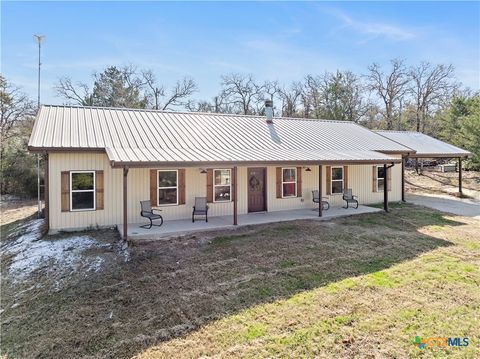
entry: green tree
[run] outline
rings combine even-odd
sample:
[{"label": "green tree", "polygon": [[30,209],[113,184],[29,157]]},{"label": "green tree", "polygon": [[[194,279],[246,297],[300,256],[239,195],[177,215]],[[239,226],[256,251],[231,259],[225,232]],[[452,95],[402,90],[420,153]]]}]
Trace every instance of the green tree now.
[{"label": "green tree", "polygon": [[106,68],[101,74],[96,74],[92,94],[92,103],[94,106],[111,107],[147,108],[148,102],[146,97],[141,95],[140,90],[143,84],[140,78],[137,77],[132,69],[127,67],[121,70],[114,66]]},{"label": "green tree", "polygon": [[73,83],[71,79],[67,77],[60,78],[55,88],[58,95],[81,106],[121,107],[138,108],[146,108],[148,104],[148,99],[141,91],[144,84],[141,77],[137,76],[133,67],[116,68],[116,66],[110,66],[102,72],[93,75],[93,88],[91,91],[89,85],[82,83]]},{"label": "green tree", "polygon": [[12,136],[14,126],[20,121],[34,114],[34,107],[32,101],[16,86],[0,75],[0,142],[2,143]]},{"label": "green tree", "polygon": [[81,82],[75,83],[68,77],[61,77],[55,87],[58,96],[62,97],[68,101],[83,106],[142,108],[149,108],[165,110],[177,107],[186,107],[190,96],[197,91],[197,85],[193,79],[185,77],[177,81],[174,86],[169,89],[159,82],[152,70],[137,71],[135,67],[131,65],[120,68],[115,66],[108,67],[101,72],[93,75],[93,86]]},{"label": "green tree", "polygon": [[[36,157],[27,150],[28,141],[30,136],[33,125],[33,119],[31,117],[15,124],[12,130],[12,136],[2,143],[2,154],[0,170],[1,179],[0,184],[1,194],[9,194],[26,198],[34,198],[37,194],[37,168]],[[43,173],[41,173],[41,180],[43,183]]]},{"label": "green tree", "polygon": [[27,145],[33,123],[34,106],[31,100],[16,86],[0,75],[0,190],[2,194],[12,194],[29,197],[35,195],[37,189],[36,184],[36,157],[27,151]]},{"label": "green tree", "polygon": [[473,153],[473,157],[465,162],[466,169],[480,169],[480,93],[470,96],[458,96],[453,99],[441,119],[442,127],[439,135],[444,140],[452,144],[466,149]]}]

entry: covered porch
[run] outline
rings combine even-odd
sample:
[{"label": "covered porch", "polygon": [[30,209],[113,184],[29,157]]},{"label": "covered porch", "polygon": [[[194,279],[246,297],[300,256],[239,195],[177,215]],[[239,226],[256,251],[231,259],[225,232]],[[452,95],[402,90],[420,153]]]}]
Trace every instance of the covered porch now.
[{"label": "covered porch", "polygon": [[[310,208],[277,211],[242,214],[238,215],[237,219],[238,225],[233,224],[231,215],[210,217],[208,222],[201,220],[197,220],[193,223],[191,219],[169,220],[166,217],[164,224],[160,227],[154,227],[147,229],[140,227],[144,223],[129,223],[127,229],[128,238],[131,240],[140,239],[164,239],[186,235],[191,235],[206,231],[233,229],[242,226],[298,220],[326,220],[339,217],[368,213],[378,212],[382,209],[361,205],[357,209],[337,207],[332,207],[328,210],[324,210],[320,218],[318,214],[318,209],[308,209]],[[120,224],[117,227],[122,237],[124,238],[124,226]]]}]

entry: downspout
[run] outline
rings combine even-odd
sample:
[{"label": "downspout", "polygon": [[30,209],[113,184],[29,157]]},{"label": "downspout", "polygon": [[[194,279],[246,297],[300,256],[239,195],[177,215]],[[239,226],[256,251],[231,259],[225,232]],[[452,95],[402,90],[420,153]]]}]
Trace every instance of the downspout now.
[{"label": "downspout", "polygon": [[128,208],[128,203],[127,199],[128,193],[128,175],[129,169],[126,165],[123,169],[123,239],[127,244],[128,242],[128,212],[127,214]]}]

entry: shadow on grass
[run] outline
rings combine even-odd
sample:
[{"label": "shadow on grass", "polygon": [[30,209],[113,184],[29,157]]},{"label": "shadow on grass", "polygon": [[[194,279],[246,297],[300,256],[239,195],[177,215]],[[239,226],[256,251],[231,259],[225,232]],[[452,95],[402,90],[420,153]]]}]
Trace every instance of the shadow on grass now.
[{"label": "shadow on grass", "polygon": [[[10,319],[4,320],[2,352],[12,356],[45,357],[73,357],[93,355],[97,357],[130,357],[159,342],[184,335],[212,321],[259,304],[290,297],[299,292],[323,286],[350,277],[378,271],[452,243],[419,233],[419,229],[425,226],[455,226],[463,224],[446,218],[440,212],[407,204],[391,205],[392,213],[367,214],[325,221],[301,221],[246,227],[237,231],[212,234],[134,246],[130,250],[131,261],[105,264],[103,270],[94,276],[78,278],[60,291],[40,291],[35,294],[35,300],[27,301],[7,313]],[[2,288],[12,292],[14,287]]]}]

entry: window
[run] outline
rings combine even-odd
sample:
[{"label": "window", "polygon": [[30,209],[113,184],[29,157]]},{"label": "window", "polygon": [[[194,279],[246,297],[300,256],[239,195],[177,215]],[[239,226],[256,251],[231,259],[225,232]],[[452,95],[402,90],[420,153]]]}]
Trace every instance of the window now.
[{"label": "window", "polygon": [[377,169],[377,191],[382,191],[384,190],[385,182],[385,178],[384,167],[382,166],[378,166]]},{"label": "window", "polygon": [[343,177],[343,167],[332,167],[332,171],[331,176],[332,180],[331,181],[332,190],[332,194],[336,194],[343,193],[344,182]]},{"label": "window", "polygon": [[157,201],[158,205],[174,205],[178,204],[178,191],[177,182],[178,174],[176,170],[158,170],[158,196]]},{"label": "window", "polygon": [[282,171],[282,196],[285,197],[296,197],[297,186],[296,183],[297,179],[296,168],[283,168]]},{"label": "window", "polygon": [[222,202],[231,200],[231,169],[214,169],[214,202]]},{"label": "window", "polygon": [[70,200],[71,206],[70,210],[72,211],[95,210],[95,171],[78,171],[76,172],[70,172],[70,196],[71,196]]}]

